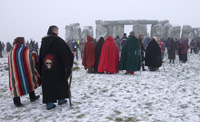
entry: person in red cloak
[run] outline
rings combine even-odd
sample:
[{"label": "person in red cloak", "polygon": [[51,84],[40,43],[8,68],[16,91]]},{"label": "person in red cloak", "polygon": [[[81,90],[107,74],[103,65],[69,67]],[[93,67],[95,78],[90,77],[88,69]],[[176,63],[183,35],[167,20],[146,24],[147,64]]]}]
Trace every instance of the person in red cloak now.
[{"label": "person in red cloak", "polygon": [[88,70],[88,73],[92,73],[94,69],[93,66],[94,68],[95,60],[95,47],[93,41],[92,42],[93,38],[91,36],[87,36],[87,41],[84,47],[83,57],[82,61],[82,65],[83,65],[85,70],[89,69]]},{"label": "person in red cloak", "polygon": [[119,72],[118,68],[119,62],[119,52],[117,47],[114,41],[112,36],[108,36],[106,39],[106,40],[103,45],[101,54],[98,68],[98,72],[103,73],[101,72],[112,73],[117,73]]}]

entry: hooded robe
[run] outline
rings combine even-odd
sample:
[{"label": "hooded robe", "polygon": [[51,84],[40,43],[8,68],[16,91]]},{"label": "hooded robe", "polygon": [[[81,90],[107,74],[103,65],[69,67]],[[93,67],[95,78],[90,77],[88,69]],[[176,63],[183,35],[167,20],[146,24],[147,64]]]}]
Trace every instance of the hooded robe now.
[{"label": "hooded robe", "polygon": [[139,71],[141,66],[141,52],[139,40],[133,36],[129,36],[122,50],[122,52],[119,66],[119,70],[125,70],[133,72],[134,71]]},{"label": "hooded robe", "polygon": [[162,63],[161,54],[161,49],[155,39],[151,40],[153,41],[150,41],[146,49],[145,61],[145,65],[151,67],[161,67]]},{"label": "hooded robe", "polygon": [[106,40],[103,45],[100,58],[98,69],[98,72],[103,72],[105,71],[109,73],[117,73],[119,72],[118,68],[119,62],[119,52],[117,47],[112,37],[110,36],[109,35],[106,39]]},{"label": "hooded robe", "polygon": [[85,45],[84,47],[84,51],[83,55],[82,64],[83,65],[85,69],[87,69],[94,66],[95,62],[95,48],[94,43],[92,37],[88,36],[87,35],[87,40],[88,40]]},{"label": "hooded robe", "polygon": [[97,43],[97,44],[95,48],[95,59],[94,72],[97,72],[98,71],[99,61],[101,54],[102,48],[104,43],[104,39],[102,36]]},{"label": "hooded robe", "polygon": [[74,57],[70,49],[63,39],[62,39],[54,33],[49,33],[48,31],[48,36],[42,38],[38,66],[38,71],[40,75],[42,78],[42,85],[43,99],[43,103],[56,102],[56,100],[60,99],[64,99],[69,97],[68,88],[68,77],[70,76],[72,69],[73,61]]}]

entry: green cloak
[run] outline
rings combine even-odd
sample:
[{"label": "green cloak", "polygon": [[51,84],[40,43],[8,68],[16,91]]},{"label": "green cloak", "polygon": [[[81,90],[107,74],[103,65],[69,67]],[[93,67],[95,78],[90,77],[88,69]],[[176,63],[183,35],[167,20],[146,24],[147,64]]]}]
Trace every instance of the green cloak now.
[{"label": "green cloak", "polygon": [[119,70],[135,71],[139,71],[141,66],[141,51],[139,43],[139,40],[133,36],[129,36],[124,45],[122,49],[122,52],[119,65]]}]

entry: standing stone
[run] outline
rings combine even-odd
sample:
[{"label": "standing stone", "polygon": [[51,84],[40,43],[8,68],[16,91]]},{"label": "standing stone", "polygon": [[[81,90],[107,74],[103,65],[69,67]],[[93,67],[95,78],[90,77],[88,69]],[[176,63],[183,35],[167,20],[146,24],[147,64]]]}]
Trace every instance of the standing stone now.
[{"label": "standing stone", "polygon": [[71,26],[66,26],[65,29],[66,33],[65,31],[65,41],[67,42],[72,39],[73,39],[74,35],[73,27]]},{"label": "standing stone", "polygon": [[163,21],[159,21],[158,24],[162,24],[163,27],[166,23],[169,23],[169,20],[161,20]]},{"label": "standing stone", "polygon": [[176,26],[172,27],[169,31],[169,36],[167,36],[173,38],[176,39],[174,38],[180,39],[181,26]]},{"label": "standing stone", "polygon": [[192,27],[188,25],[184,25],[182,29],[182,33],[181,38],[189,37],[189,33],[192,31]]},{"label": "standing stone", "polygon": [[113,38],[116,38],[114,37],[119,36],[121,39],[123,37],[124,29],[124,25],[117,25],[113,27]]},{"label": "standing stone", "polygon": [[108,29],[107,31],[107,26],[100,25],[96,25],[96,39],[99,40],[101,36],[102,37],[105,39],[107,37]]},{"label": "standing stone", "polygon": [[108,28],[108,35],[106,36],[113,36],[113,25],[109,25],[107,26]]},{"label": "standing stone", "polygon": [[196,31],[197,37],[200,37],[200,28],[197,28]]},{"label": "standing stone", "polygon": [[135,36],[138,37],[139,37],[139,35],[147,36],[147,25],[141,24],[134,24],[133,27],[133,31],[135,32]]},{"label": "standing stone", "polygon": [[74,35],[73,40],[74,38],[77,42],[77,40],[81,40],[81,28],[78,26],[76,26],[74,27],[73,28]]},{"label": "standing stone", "polygon": [[151,32],[151,37],[157,36],[155,37],[159,38],[162,38],[163,34],[163,31],[162,24],[155,24],[157,25],[152,25]]},{"label": "standing stone", "polygon": [[93,36],[93,27],[91,26],[85,26],[83,27],[82,38],[86,40],[87,40],[87,35],[91,36],[92,38]]},{"label": "standing stone", "polygon": [[171,34],[169,34],[172,27],[173,26],[169,23],[165,23],[163,27],[163,35],[164,39],[166,39],[171,36],[168,36]]}]

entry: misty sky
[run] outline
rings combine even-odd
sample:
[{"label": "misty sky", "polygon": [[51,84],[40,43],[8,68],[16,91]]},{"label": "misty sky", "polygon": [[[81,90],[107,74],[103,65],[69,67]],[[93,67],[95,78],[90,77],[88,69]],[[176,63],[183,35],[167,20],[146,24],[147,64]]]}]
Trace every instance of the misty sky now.
[{"label": "misty sky", "polygon": [[[94,34],[96,29],[95,20],[136,20],[140,19],[159,20],[169,20],[172,25],[190,25],[193,27],[200,27],[200,17],[199,13],[200,9],[200,0],[97,0],[34,0],[0,0],[0,26],[1,28],[0,41],[6,42],[8,41],[13,42],[14,38],[20,36],[25,37],[25,40],[30,40],[30,38],[40,43],[43,36],[46,36],[47,30],[50,25],[57,25],[59,28],[59,36],[65,40],[65,26],[74,23],[80,23],[80,27],[83,28],[83,26],[93,26]],[[130,31],[126,27],[125,25],[126,31]],[[128,28],[130,29],[133,27],[129,26]]]}]

